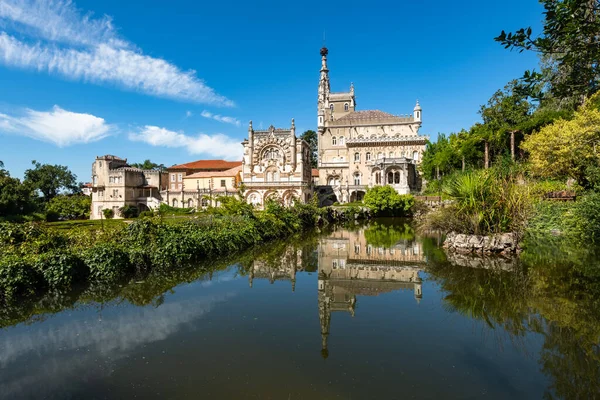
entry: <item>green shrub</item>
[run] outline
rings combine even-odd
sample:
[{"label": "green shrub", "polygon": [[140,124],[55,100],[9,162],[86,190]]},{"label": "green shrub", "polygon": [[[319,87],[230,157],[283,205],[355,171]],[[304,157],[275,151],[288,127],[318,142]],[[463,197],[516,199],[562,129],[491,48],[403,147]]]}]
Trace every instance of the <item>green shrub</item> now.
[{"label": "green shrub", "polygon": [[[85,219],[89,218],[91,210],[91,197],[84,195],[58,195],[50,200],[46,206],[46,217],[48,222],[52,222],[61,219],[69,220],[78,219]],[[56,216],[56,220],[48,220],[49,216]]]},{"label": "green shrub", "polygon": [[575,208],[575,212],[577,216],[577,227],[582,239],[591,241],[596,243],[600,242],[600,193],[594,192],[590,192],[577,201]]},{"label": "green shrub", "polygon": [[172,207],[164,203],[159,206],[159,213],[162,215],[182,215],[194,213],[196,210],[193,208],[180,208]]},{"label": "green shrub", "polygon": [[[454,201],[453,209],[456,213],[456,217],[447,222],[458,222],[452,230],[460,233],[485,235],[493,233],[510,232],[521,233],[527,220],[530,216],[532,203],[528,187],[516,185],[514,176],[503,169],[499,170],[492,169],[474,171],[456,175],[450,180],[446,182],[443,189],[445,194]],[[439,222],[443,222],[434,215],[428,218],[437,218]]]},{"label": "green shrub", "polygon": [[145,218],[152,217],[155,215],[154,211],[150,210],[146,210],[148,211],[144,211],[139,214],[139,217]]},{"label": "green shrub", "polygon": [[87,250],[83,255],[83,260],[86,266],[89,268],[90,278],[94,280],[105,281],[114,281],[122,278],[128,274],[132,269],[126,252],[118,245],[111,243],[100,243]]},{"label": "green shrub", "polygon": [[138,216],[139,212],[138,208],[135,206],[129,205],[125,205],[119,209],[120,215],[124,217],[125,218],[135,218]]},{"label": "green shrub", "polygon": [[385,185],[387,186],[376,186],[368,189],[363,201],[365,206],[369,207],[376,216],[395,216],[397,217],[409,215],[412,207],[414,204],[414,197],[411,195],[399,195],[393,187]]},{"label": "green shrub", "polygon": [[112,219],[114,216],[114,211],[111,209],[103,209],[103,214],[106,219]]},{"label": "green shrub", "polygon": [[58,288],[69,287],[74,283],[83,280],[86,276],[88,272],[87,268],[79,258],[68,252],[60,250],[41,255],[36,262],[35,267],[41,274],[49,287]]},{"label": "green shrub", "polygon": [[13,254],[4,256],[0,260],[0,292],[6,300],[18,295],[23,295],[32,294],[43,285],[43,279],[33,266],[27,260],[20,256]]},{"label": "green shrub", "polygon": [[56,222],[60,220],[60,214],[54,211],[46,211],[45,216],[45,221],[48,222]]},{"label": "green shrub", "polygon": [[30,223],[26,223],[22,224],[16,223],[0,222],[0,244],[13,245],[17,245],[27,241],[34,240],[44,233],[38,224]]}]

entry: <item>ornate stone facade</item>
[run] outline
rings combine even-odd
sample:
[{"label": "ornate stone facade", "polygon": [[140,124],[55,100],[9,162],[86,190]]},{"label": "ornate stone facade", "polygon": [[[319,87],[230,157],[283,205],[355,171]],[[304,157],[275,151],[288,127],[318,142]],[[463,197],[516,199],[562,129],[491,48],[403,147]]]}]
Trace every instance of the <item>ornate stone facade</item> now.
[{"label": "ornate stone facade", "polygon": [[418,102],[414,108],[412,115],[394,115],[377,110],[357,111],[354,87],[353,83],[348,92],[334,93],[330,91],[329,72],[327,65],[327,48],[321,49],[322,63],[318,93],[318,146],[319,194],[324,205],[337,201],[343,203],[362,199],[368,187],[379,185],[389,185],[395,188],[398,193],[404,194],[419,191],[421,186],[421,180],[417,170],[428,137],[418,134],[422,123],[422,109]]},{"label": "ornate stone facade", "polygon": [[244,151],[242,173],[242,184],[245,190],[244,195],[247,201],[259,208],[263,207],[266,200],[273,198],[279,199],[288,205],[296,201],[306,202],[310,199],[312,192],[309,144],[305,141],[297,139],[295,133],[295,124],[293,118],[291,129],[280,129],[272,126],[266,130],[254,130],[250,121],[248,132],[248,139],[243,141]]},{"label": "ornate stone facade", "polygon": [[167,186],[167,172],[151,170],[143,170],[131,167],[127,164],[127,160],[113,155],[97,156],[92,166],[92,205],[90,219],[103,219],[103,209],[112,209],[115,218],[120,218],[119,209],[126,205],[136,206],[141,211],[158,208],[162,200],[161,193]]}]

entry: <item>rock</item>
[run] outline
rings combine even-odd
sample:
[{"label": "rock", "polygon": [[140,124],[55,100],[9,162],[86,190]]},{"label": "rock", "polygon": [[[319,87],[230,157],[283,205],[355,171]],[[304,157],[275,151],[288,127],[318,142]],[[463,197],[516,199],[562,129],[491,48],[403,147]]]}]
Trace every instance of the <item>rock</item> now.
[{"label": "rock", "polygon": [[447,235],[443,247],[451,251],[463,254],[475,253],[496,254],[512,254],[518,252],[518,244],[514,233],[506,233],[486,236],[459,234],[452,232]]}]

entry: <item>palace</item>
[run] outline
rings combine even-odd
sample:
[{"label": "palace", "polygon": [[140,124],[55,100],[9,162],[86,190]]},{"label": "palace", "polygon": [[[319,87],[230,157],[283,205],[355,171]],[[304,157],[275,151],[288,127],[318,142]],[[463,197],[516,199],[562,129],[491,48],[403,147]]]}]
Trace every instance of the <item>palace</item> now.
[{"label": "palace", "polygon": [[400,195],[420,191],[422,182],[416,167],[421,159],[428,137],[419,135],[422,119],[422,110],[417,100],[413,114],[397,116],[377,110],[357,111],[355,93],[353,83],[348,92],[331,92],[327,62],[328,48],[321,48],[322,60],[318,93],[318,159],[319,181],[318,194],[323,205],[329,205],[334,202],[345,202],[361,200],[368,188],[378,185],[391,185]]},{"label": "palace", "polygon": [[296,128],[293,118],[290,129],[271,126],[266,130],[254,130],[250,120],[247,139],[242,142],[244,152],[242,161],[201,160],[173,166],[165,171],[148,171],[130,167],[125,159],[114,156],[97,157],[92,167],[93,183],[89,189],[92,193],[92,218],[101,218],[104,209],[110,208],[116,217],[120,217],[118,210],[125,205],[137,206],[139,210],[155,209],[164,204],[179,208],[202,208],[219,205],[219,197],[242,194],[246,201],[260,209],[268,199],[278,199],[288,206],[296,201],[307,202],[316,194],[321,206],[362,200],[368,188],[380,185],[389,185],[401,194],[420,192],[423,182],[417,169],[429,137],[418,134],[422,121],[422,109],[417,100],[412,115],[394,115],[377,110],[358,111],[353,83],[348,92],[331,92],[327,62],[328,48],[322,48],[320,78],[318,89],[318,169],[311,169],[309,143],[296,137]]},{"label": "palace", "polygon": [[248,139],[243,141],[244,153],[242,164],[242,184],[245,190],[244,196],[247,202],[261,209],[267,199],[281,199],[287,206],[296,201],[306,202],[310,199],[312,192],[312,172],[310,164],[310,152],[308,143],[296,137],[294,120],[292,119],[291,129],[281,129],[271,126],[266,130],[254,130],[250,121],[248,132]]}]

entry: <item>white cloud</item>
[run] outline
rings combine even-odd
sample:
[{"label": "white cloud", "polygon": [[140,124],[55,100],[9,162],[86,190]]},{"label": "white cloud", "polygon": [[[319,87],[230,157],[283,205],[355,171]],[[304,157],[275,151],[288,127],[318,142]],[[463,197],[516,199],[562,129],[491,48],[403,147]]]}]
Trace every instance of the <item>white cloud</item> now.
[{"label": "white cloud", "polygon": [[134,132],[130,133],[129,138],[133,141],[143,142],[155,146],[160,146],[174,148],[185,148],[192,154],[205,154],[210,156],[232,160],[238,160],[242,158],[242,147],[239,140],[222,134],[209,135],[200,133],[196,136],[189,136],[182,132],[171,131],[167,129],[155,126],[145,126]]},{"label": "white cloud", "polygon": [[200,115],[205,118],[213,119],[220,122],[225,123],[231,124],[236,126],[239,127],[241,126],[241,122],[237,119],[233,117],[223,116],[217,114],[217,115],[214,114],[206,110],[204,110]]},{"label": "white cloud", "polygon": [[81,16],[71,0],[1,0],[0,5],[0,18],[12,22],[11,28],[24,33],[41,37],[47,40],[82,45],[92,45],[107,44],[113,47],[122,48],[129,48],[133,46],[118,36],[112,24],[112,20],[108,15],[94,20],[91,14]]},{"label": "white cloud", "polygon": [[0,131],[8,133],[17,134],[48,142],[53,143],[61,147],[79,143],[88,143],[100,140],[108,136],[114,127],[107,124],[104,119],[90,114],[70,112],[63,109],[55,105],[51,111],[38,111],[27,109],[22,116],[13,116],[0,113]]},{"label": "white cloud", "polygon": [[190,111],[186,111],[186,118],[188,118],[194,115],[193,114],[191,111]]},{"label": "white cloud", "polygon": [[69,79],[112,84],[158,97],[163,97],[192,102],[229,106],[233,106],[233,102],[218,94],[197,77],[194,70],[183,71],[173,64],[161,59],[145,55],[132,44],[118,37],[109,17],[94,19],[89,15],[82,16],[70,0],[0,0],[0,24],[27,37],[29,41],[19,39],[5,32],[0,33],[0,63],[10,66],[47,72],[60,75]]}]

